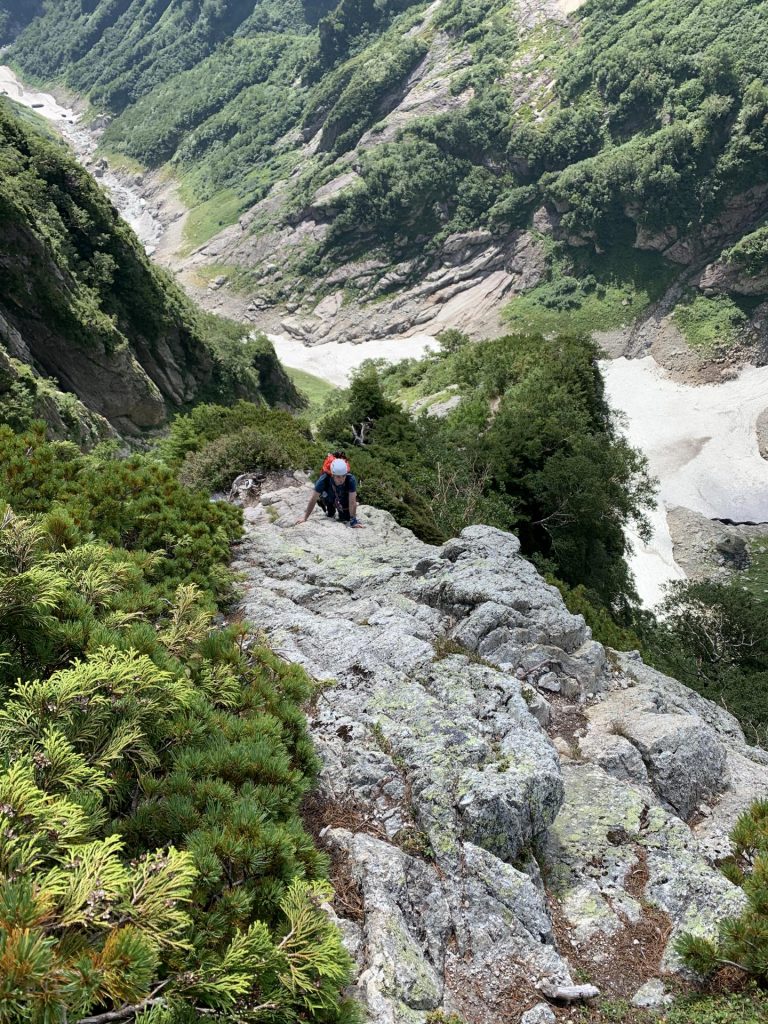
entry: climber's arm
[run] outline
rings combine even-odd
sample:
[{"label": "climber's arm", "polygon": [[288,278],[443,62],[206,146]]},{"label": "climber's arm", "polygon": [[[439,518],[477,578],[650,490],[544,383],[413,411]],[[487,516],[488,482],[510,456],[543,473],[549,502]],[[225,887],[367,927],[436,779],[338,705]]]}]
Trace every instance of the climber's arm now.
[{"label": "climber's arm", "polygon": [[297,520],[296,525],[299,525],[307,521],[314,509],[320,495],[316,484],[303,516]]},{"label": "climber's arm", "polygon": [[349,525],[354,528],[363,528],[363,524],[358,521],[356,516],[357,508],[357,496],[356,491],[352,491],[349,496],[349,508],[350,516]]}]

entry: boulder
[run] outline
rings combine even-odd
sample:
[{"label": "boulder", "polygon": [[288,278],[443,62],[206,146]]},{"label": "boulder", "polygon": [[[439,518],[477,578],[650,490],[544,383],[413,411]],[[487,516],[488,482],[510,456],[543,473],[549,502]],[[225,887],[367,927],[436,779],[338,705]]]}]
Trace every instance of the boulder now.
[{"label": "boulder", "polygon": [[[656,956],[659,969],[670,970],[680,966],[673,948],[676,937],[687,930],[713,939],[723,917],[736,915],[746,902],[743,892],[729,882],[707,859],[687,824],[655,802],[652,790],[615,779],[594,764],[564,764],[565,802],[550,834],[548,851],[551,870],[557,878],[560,901],[573,944],[587,957],[609,960],[612,946],[631,945],[635,928],[641,939],[634,951],[639,970],[647,957]],[[643,927],[650,913],[657,915],[653,928]],[[665,937],[659,948],[658,935]]]},{"label": "boulder", "polygon": [[684,819],[688,819],[700,803],[711,799],[727,787],[726,769],[726,751],[714,730],[695,715],[663,714],[641,714],[624,717],[617,725],[623,736],[639,753],[646,768],[650,783],[664,803]]}]

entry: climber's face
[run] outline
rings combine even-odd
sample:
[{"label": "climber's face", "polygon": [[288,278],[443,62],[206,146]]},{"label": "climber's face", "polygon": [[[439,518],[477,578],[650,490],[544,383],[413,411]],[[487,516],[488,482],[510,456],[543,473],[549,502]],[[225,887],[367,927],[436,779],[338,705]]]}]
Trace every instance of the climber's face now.
[{"label": "climber's face", "polygon": [[342,475],[335,475],[334,473],[333,477],[334,483],[339,486],[345,483],[346,476]]}]

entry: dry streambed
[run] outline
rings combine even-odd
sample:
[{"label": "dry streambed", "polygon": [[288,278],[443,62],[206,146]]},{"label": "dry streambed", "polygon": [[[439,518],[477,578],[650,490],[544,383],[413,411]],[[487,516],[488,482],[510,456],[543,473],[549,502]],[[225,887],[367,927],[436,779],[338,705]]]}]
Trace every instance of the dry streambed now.
[{"label": "dry streambed", "polygon": [[147,181],[144,175],[120,172],[110,168],[106,161],[95,156],[101,129],[83,123],[81,114],[72,107],[61,104],[52,94],[35,90],[24,85],[9,66],[0,66],[0,93],[33,110],[48,121],[70,145],[76,157],[109,192],[114,204],[124,219],[133,229],[150,254],[154,254],[171,225],[183,216],[183,206],[172,194],[172,188],[158,189]]}]

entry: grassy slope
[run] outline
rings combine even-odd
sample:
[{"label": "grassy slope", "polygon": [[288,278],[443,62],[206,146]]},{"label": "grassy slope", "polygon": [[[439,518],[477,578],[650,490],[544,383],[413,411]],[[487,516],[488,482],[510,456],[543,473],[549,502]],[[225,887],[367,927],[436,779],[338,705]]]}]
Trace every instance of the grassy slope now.
[{"label": "grassy slope", "polygon": [[327,409],[328,399],[339,391],[336,386],[304,370],[286,367],[286,372],[300,394],[306,398],[308,405],[305,414],[314,423],[320,419]]},{"label": "grassy slope", "polygon": [[757,599],[768,605],[768,537],[751,541],[748,546],[750,558],[750,566],[737,577],[737,581]]},{"label": "grassy slope", "polygon": [[674,275],[674,270],[657,254],[620,252],[607,257],[580,250],[568,262],[556,257],[551,263],[551,278],[529,292],[512,300],[504,310],[504,319],[514,331],[548,333],[607,331],[628,326],[654,302],[659,299]]}]

